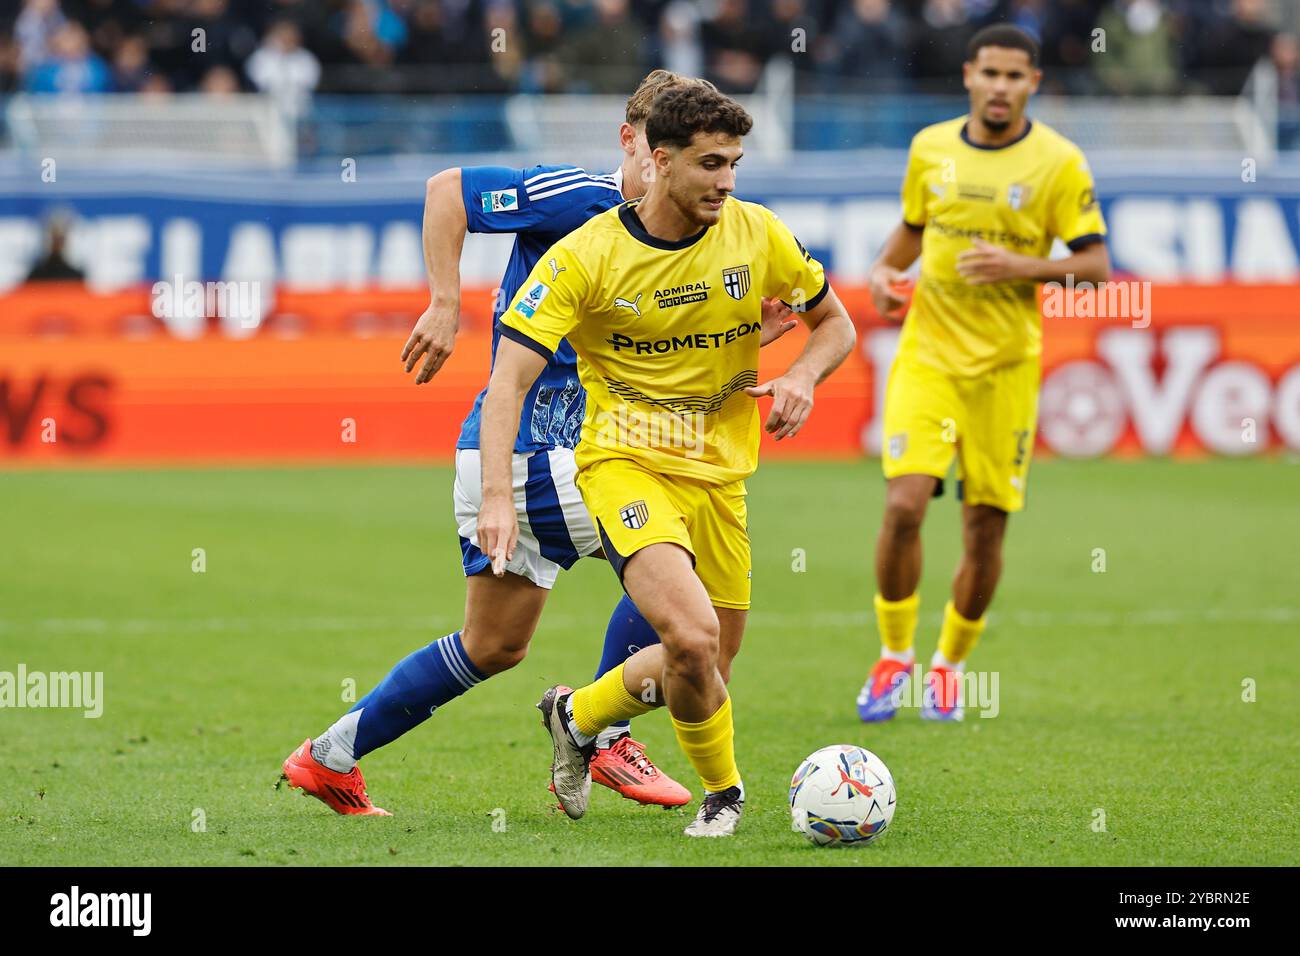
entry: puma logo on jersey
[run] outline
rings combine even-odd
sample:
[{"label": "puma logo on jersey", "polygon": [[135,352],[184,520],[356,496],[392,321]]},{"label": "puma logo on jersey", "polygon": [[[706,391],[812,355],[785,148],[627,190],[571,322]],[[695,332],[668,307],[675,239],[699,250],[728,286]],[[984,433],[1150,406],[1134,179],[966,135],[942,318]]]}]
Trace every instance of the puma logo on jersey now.
[{"label": "puma logo on jersey", "polygon": [[567,270],[567,268],[558,265],[556,259],[553,257],[548,260],[548,264],[552,271],[553,272],[552,281],[557,280],[560,273]]},{"label": "puma logo on jersey", "polygon": [[627,308],[631,310],[637,317],[641,317],[642,314],[639,308],[639,301],[643,293],[638,293],[635,299],[630,301],[621,297],[616,297],[614,301],[615,307]]}]

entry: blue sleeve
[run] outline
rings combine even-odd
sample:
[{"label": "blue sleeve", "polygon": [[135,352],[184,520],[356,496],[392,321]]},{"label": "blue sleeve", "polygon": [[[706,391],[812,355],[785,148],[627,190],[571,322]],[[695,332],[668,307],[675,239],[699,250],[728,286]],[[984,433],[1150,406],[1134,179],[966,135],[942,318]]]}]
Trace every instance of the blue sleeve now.
[{"label": "blue sleeve", "polygon": [[621,192],[608,176],[588,174],[585,170],[566,166],[536,166],[526,169],[493,166],[463,167],[461,173],[462,193],[469,231],[481,233],[511,233],[536,232],[563,236],[595,214],[621,201]]}]

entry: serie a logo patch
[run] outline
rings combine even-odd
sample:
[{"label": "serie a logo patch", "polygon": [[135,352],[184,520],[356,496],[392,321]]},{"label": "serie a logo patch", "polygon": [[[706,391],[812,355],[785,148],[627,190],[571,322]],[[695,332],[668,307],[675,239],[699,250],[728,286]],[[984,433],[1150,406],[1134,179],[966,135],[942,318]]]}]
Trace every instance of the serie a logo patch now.
[{"label": "serie a logo patch", "polygon": [[487,213],[498,212],[514,212],[520,210],[516,189],[506,189],[486,192],[481,195],[482,211]]},{"label": "serie a logo patch", "polygon": [[619,512],[620,518],[626,527],[633,530],[639,529],[645,525],[648,520],[648,508],[644,500],[638,500],[624,506]]}]

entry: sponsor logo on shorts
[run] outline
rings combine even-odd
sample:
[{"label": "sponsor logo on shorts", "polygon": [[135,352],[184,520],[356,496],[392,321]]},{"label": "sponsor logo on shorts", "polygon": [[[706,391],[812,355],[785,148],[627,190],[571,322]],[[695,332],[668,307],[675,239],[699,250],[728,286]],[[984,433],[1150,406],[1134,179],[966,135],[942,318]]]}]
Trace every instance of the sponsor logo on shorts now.
[{"label": "sponsor logo on shorts", "polygon": [[622,507],[619,512],[620,518],[626,527],[633,530],[637,530],[644,526],[648,520],[648,507],[644,500],[638,500]]},{"label": "sponsor logo on shorts", "polygon": [[897,460],[901,458],[905,452],[907,447],[907,433],[899,433],[890,437],[888,441],[888,453],[891,459]]}]

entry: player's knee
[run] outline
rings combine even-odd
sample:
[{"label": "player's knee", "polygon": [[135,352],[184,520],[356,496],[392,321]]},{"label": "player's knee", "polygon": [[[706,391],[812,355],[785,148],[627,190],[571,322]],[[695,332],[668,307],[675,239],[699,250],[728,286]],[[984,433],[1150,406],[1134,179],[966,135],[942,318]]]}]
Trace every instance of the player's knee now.
[{"label": "player's knee", "polygon": [[512,668],[521,662],[527,654],[527,645],[517,647],[509,646],[496,648],[479,667],[486,674],[490,675],[499,673]]},{"label": "player's knee", "polygon": [[993,509],[981,510],[966,517],[963,538],[965,550],[968,556],[982,560],[993,560],[1000,555],[1004,534],[1006,518],[1005,513]]},{"label": "player's knee", "polygon": [[704,680],[719,666],[719,633],[717,624],[702,621],[692,625],[684,625],[669,634],[664,643],[666,658],[665,663],[668,670],[689,680]]},{"label": "player's knee", "polygon": [[461,634],[467,655],[479,670],[489,676],[511,669],[522,661],[527,655],[528,643],[493,638],[489,635],[486,640],[482,635],[476,634],[472,635],[467,631]]},{"label": "player's knee", "polygon": [[898,536],[910,535],[919,532],[925,515],[926,503],[925,499],[917,500],[915,496],[891,494],[887,500],[882,531],[887,534]]}]

